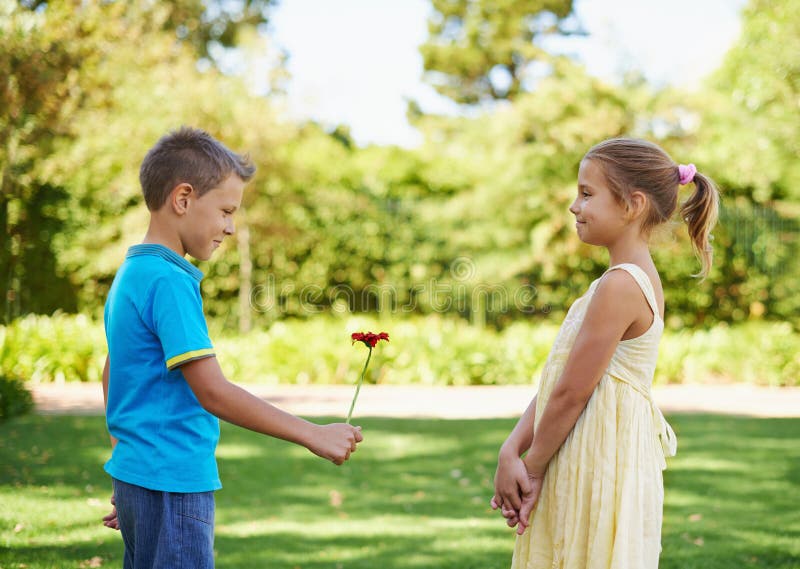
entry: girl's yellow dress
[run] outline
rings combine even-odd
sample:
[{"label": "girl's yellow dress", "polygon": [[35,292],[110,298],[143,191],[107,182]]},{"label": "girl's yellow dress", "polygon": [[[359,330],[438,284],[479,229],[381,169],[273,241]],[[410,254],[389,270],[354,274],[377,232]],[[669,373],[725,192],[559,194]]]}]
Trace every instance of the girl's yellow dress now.
[{"label": "girl's yellow dress", "polygon": [[[610,363],[583,412],[565,442],[550,461],[539,500],[531,516],[529,528],[516,542],[511,569],[656,569],[659,560],[663,502],[662,470],[666,468],[665,456],[674,456],[677,447],[674,433],[651,398],[651,388],[663,326],[651,281],[641,268],[633,264],[619,264],[607,270],[625,270],[636,280],[654,314],[652,325],[642,336],[619,342]],[[536,408],[536,426],[542,416],[550,395],[563,370],[599,279],[571,307],[560,329],[542,373]]]}]

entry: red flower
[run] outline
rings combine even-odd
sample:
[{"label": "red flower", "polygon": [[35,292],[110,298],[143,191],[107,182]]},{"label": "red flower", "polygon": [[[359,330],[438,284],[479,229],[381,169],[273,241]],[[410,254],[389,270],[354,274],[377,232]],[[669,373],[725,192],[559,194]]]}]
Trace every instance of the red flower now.
[{"label": "red flower", "polygon": [[383,332],[377,334],[370,332],[356,332],[351,335],[352,344],[359,341],[365,344],[369,349],[365,363],[361,373],[351,405],[347,416],[346,423],[349,424],[352,416],[353,410],[371,358],[372,350],[377,344],[381,340],[389,341],[389,333]]},{"label": "red flower", "polygon": [[370,332],[362,333],[364,332],[356,332],[351,335],[352,342],[360,341],[370,348],[374,348],[380,340],[384,340],[389,341],[389,335],[385,331],[377,334]]}]

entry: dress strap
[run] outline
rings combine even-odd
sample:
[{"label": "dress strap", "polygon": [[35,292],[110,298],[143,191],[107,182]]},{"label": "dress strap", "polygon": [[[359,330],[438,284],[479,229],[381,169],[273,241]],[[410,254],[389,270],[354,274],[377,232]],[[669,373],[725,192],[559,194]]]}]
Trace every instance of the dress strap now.
[{"label": "dress strap", "polygon": [[649,277],[642,268],[635,264],[631,263],[622,263],[609,268],[604,274],[616,269],[622,269],[629,273],[637,283],[642,291],[651,309],[656,316],[661,317],[656,300],[653,286]]}]

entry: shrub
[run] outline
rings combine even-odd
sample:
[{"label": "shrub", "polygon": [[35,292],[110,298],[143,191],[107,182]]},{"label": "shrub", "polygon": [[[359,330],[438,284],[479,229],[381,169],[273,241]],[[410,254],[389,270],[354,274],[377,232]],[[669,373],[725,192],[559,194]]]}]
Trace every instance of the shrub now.
[{"label": "shrub", "polygon": [[[350,384],[356,381],[364,360],[363,345],[350,346],[351,331],[388,331],[392,340],[375,351],[366,380],[372,384],[485,385],[535,384],[558,329],[555,323],[518,321],[501,331],[475,328],[463,320],[436,316],[384,319],[368,316],[335,317],[327,316],[277,322],[267,330],[256,330],[244,336],[215,328],[221,324],[212,323],[212,337],[223,369],[233,381],[254,383],[327,384]],[[786,323],[752,322],[730,326],[721,323],[708,330],[666,330],[656,372],[656,383],[744,382],[762,385],[787,386],[800,385],[800,336]],[[0,329],[0,375],[31,382],[100,381],[106,350],[102,324],[83,316],[58,314],[51,317],[28,316]]]},{"label": "shrub", "polygon": [[52,316],[30,315],[14,321],[7,327],[0,327],[0,369],[5,376],[35,383],[77,381],[100,381],[106,354],[106,343],[102,324],[95,321],[84,315],[70,315],[57,313]]},{"label": "shrub", "polygon": [[378,320],[365,317],[338,319],[320,317],[311,320],[278,322],[267,331],[254,332],[245,336],[230,336],[219,339],[215,343],[222,366],[233,380],[245,382],[314,384],[355,383],[365,356],[359,345],[351,348],[350,333],[354,331],[389,331],[391,340],[375,351],[366,380],[371,383],[447,385],[494,385],[531,383],[543,365],[556,331],[552,326],[534,327],[522,323],[513,325],[501,333],[478,329],[461,320],[434,317],[405,319],[382,323]]},{"label": "shrub", "polygon": [[800,386],[800,338],[789,323],[750,322],[746,324],[731,326],[719,324],[708,330],[667,332],[662,342],[656,378],[661,383],[739,382],[775,386]]},{"label": "shrub", "polygon": [[21,381],[0,376],[0,422],[4,421],[12,417],[28,413],[33,407],[33,399],[31,394],[25,387]]}]

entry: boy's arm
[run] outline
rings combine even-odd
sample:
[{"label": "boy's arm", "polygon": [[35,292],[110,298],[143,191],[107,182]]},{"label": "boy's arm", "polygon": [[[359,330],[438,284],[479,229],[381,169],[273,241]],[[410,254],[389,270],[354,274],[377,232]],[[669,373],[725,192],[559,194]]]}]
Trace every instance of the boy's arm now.
[{"label": "boy's arm", "polygon": [[304,446],[312,452],[337,464],[342,464],[356,448],[356,444],[363,439],[360,428],[341,423],[325,425],[314,424],[277,408],[227,380],[222,371],[216,358],[212,356],[188,362],[181,367],[182,373],[201,405],[209,412],[224,420],[250,430],[292,442]]},{"label": "boy's arm", "polygon": [[[102,380],[104,400],[104,408],[107,408],[108,400],[108,387],[109,379],[110,361],[109,356],[107,356],[104,367],[102,375]],[[112,450],[113,450],[117,443],[117,439],[113,435],[109,434]]]}]

